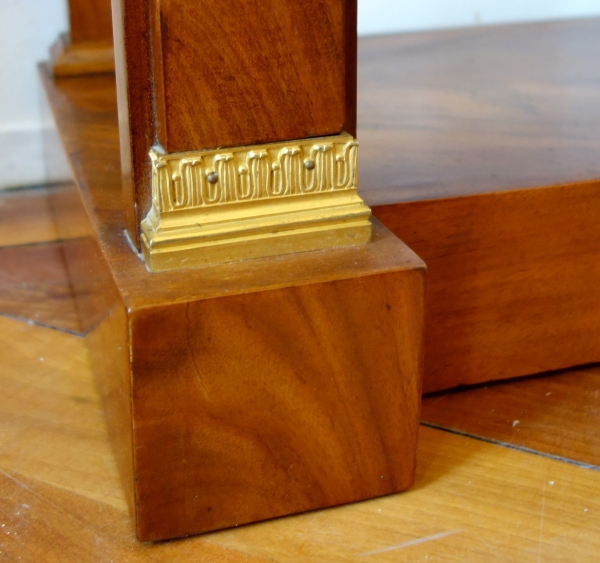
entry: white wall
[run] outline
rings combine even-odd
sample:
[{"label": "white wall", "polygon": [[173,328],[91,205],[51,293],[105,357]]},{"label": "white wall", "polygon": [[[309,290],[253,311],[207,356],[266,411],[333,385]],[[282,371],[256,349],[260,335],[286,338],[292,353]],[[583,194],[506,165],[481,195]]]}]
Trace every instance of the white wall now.
[{"label": "white wall", "polygon": [[49,178],[44,165],[43,153],[44,149],[43,138],[44,129],[52,126],[49,116],[43,117],[42,96],[35,62],[48,59],[48,48],[60,31],[66,29],[66,0],[0,0],[0,188],[45,182]]},{"label": "white wall", "polygon": [[[66,0],[0,0],[0,103],[0,188],[39,183],[61,179],[68,176],[66,168],[59,163],[53,163],[51,170],[47,169],[43,156],[48,147],[44,145],[44,135],[52,131],[51,119],[43,109],[43,99],[35,66],[37,61],[47,59],[48,47],[66,27]],[[600,0],[359,0],[359,33],[367,34],[521,21],[527,21],[600,15]],[[50,152],[55,152],[55,148],[50,146]]]},{"label": "white wall", "polygon": [[358,0],[359,34],[365,35],[394,32],[399,30],[406,31],[488,24],[493,24],[526,21],[540,21],[554,19],[594,16],[600,16],[600,0],[382,0]]}]

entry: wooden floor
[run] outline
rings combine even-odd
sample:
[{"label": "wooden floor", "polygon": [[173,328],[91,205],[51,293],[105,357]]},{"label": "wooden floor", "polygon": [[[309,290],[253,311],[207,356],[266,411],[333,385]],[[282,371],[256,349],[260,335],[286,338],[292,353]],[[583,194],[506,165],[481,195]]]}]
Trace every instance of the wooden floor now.
[{"label": "wooden floor", "polygon": [[600,367],[595,367],[435,395],[424,398],[416,487],[407,493],[188,539],[151,545],[136,543],[117,473],[70,290],[48,203],[50,188],[0,193],[0,537],[0,561],[15,562],[160,562],[345,562],[350,561],[507,562],[594,561],[600,554]]}]

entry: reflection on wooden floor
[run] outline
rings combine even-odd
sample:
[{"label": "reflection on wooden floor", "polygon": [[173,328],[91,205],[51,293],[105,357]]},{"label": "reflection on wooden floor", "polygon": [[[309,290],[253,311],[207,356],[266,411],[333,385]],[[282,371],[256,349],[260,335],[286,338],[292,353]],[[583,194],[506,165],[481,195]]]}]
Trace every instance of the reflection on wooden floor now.
[{"label": "reflection on wooden floor", "polygon": [[50,190],[26,190],[0,194],[0,526],[0,561],[31,562],[143,561],[260,562],[346,562],[353,561],[504,562],[593,561],[600,553],[600,388],[599,366],[429,396],[424,399],[416,487],[407,493],[183,540],[150,545],[135,541],[96,393],[61,254],[62,241],[57,240],[46,199]]}]

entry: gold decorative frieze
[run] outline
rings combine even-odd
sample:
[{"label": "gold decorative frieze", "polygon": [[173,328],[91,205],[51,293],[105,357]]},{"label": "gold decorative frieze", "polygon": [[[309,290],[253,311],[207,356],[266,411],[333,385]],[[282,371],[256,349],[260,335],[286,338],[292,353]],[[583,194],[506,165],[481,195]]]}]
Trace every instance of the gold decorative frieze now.
[{"label": "gold decorative frieze", "polygon": [[152,163],[152,209],[142,224],[142,248],[150,270],[159,270],[360,243],[370,239],[370,211],[357,194],[357,141],[349,134],[256,146],[172,154],[163,154],[156,150],[149,152]]},{"label": "gold decorative frieze", "polygon": [[257,147],[243,147],[231,150],[172,154],[161,154],[155,150],[151,151],[153,182],[153,204],[159,211],[170,211],[203,207],[236,202],[317,193],[355,188],[357,179],[357,141],[348,135],[334,137],[268,145]]}]

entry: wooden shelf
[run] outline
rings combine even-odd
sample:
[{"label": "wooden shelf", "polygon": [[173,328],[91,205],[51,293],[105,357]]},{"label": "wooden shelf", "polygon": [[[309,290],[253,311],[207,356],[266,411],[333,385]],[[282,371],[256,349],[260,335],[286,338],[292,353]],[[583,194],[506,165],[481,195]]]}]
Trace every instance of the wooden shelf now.
[{"label": "wooden shelf", "polygon": [[[402,202],[599,181],[600,177],[600,71],[596,62],[600,31],[600,19],[477,28],[365,38],[359,40],[359,79],[360,191],[371,206]],[[78,120],[94,130],[112,170],[115,185],[119,185],[114,167],[118,164],[117,122],[114,77],[107,76],[57,80],[56,88],[66,96],[57,107],[70,117],[71,127]]]}]

